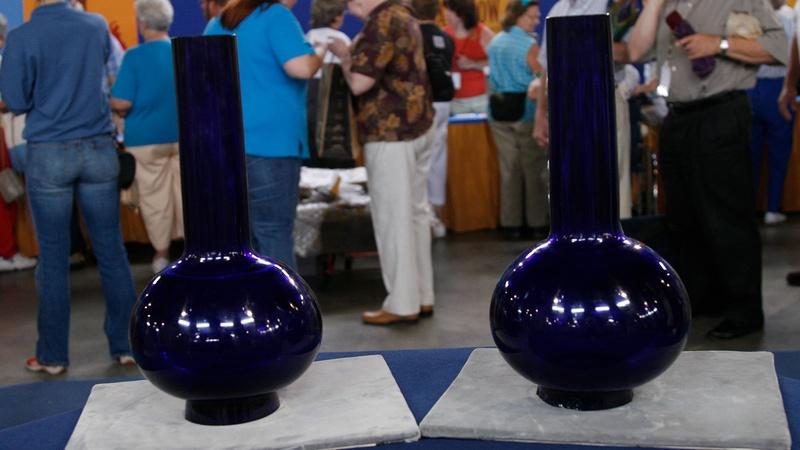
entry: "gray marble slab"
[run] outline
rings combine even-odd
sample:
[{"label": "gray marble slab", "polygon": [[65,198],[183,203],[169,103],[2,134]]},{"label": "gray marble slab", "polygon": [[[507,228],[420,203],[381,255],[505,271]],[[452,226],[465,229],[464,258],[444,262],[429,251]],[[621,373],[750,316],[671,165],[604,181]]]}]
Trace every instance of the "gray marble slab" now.
[{"label": "gray marble slab", "polygon": [[419,440],[419,428],[405,400],[382,356],[366,356],[315,362],[299,380],[279,392],[281,406],[274,414],[256,421],[228,426],[205,426],[188,422],[183,418],[184,401],[161,392],[147,381],[140,381],[95,385],[67,446],[69,450],[90,449],[314,449],[365,446],[386,442]]},{"label": "gray marble slab", "polygon": [[536,386],[515,372],[502,358],[497,349],[478,349],[473,352],[459,375],[420,424],[423,436],[530,442],[710,449],[715,448],[779,450],[790,449],[791,438],[771,352],[684,352],[667,372],[655,380],[634,390],[634,401],[624,406],[610,410],[586,412],[556,408],[544,403],[536,394]]}]

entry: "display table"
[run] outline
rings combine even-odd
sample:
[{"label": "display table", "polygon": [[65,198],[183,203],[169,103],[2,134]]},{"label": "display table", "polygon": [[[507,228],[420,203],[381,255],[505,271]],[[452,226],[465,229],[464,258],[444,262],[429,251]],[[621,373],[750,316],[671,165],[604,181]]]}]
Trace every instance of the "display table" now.
[{"label": "display table", "polygon": [[462,232],[498,228],[499,218],[500,183],[496,148],[489,125],[484,115],[452,116],[448,130],[448,167],[446,191],[446,201],[443,213],[443,220],[447,228],[455,232]]},{"label": "display table", "polygon": [[[66,445],[92,387],[95,383],[122,381],[127,379],[97,379],[84,381],[53,381],[12,386],[0,389],[0,450],[33,448],[40,449],[62,449]],[[322,353],[319,359],[328,359],[367,354],[381,354],[387,362],[417,421],[421,420],[456,377],[473,349],[433,349],[396,351],[349,353]],[[793,448],[800,449],[800,351],[775,352],[776,365],[793,440]],[[423,439],[416,443],[384,445],[380,448],[452,449],[513,449],[520,448],[559,450],[576,449],[572,445],[531,444],[445,439]],[[621,447],[605,447],[581,446],[580,449],[614,450]]]}]

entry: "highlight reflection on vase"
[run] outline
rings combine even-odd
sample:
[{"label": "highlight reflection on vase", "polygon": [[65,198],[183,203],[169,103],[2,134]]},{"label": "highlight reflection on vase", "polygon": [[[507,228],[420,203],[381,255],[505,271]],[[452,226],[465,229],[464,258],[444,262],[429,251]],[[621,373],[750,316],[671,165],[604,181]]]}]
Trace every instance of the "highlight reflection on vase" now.
[{"label": "highlight reflection on vase", "polygon": [[322,329],[321,315],[312,291],[300,276],[282,262],[254,253],[250,241],[249,221],[236,41],[232,36],[173,38],[173,51],[177,88],[182,186],[184,206],[185,251],[181,258],[156,276],[145,289],[136,305],[131,321],[130,334],[134,358],[145,376],[156,386],[170,394],[187,400],[185,415],[192,422],[211,425],[234,424],[258,419],[275,411],[280,406],[276,391],[294,381],[310,366],[320,348]]},{"label": "highlight reflection on vase", "polygon": [[657,377],[673,363],[686,344],[691,318],[688,297],[680,278],[667,262],[643,244],[624,235],[619,220],[614,89],[609,15],[547,18],[550,138],[551,236],[519,256],[502,275],[494,291],[490,312],[492,335],[504,359],[522,375],[539,385],[537,394],[550,405],[583,410],[606,409],[622,405],[634,398],[632,389]]}]

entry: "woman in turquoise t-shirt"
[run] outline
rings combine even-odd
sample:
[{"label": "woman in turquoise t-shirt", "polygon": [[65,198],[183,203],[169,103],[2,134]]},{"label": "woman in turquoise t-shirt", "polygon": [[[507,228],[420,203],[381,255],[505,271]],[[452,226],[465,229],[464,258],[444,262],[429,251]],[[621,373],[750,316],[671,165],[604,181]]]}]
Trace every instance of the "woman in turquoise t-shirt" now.
[{"label": "woman in turquoise t-shirt", "polygon": [[278,259],[292,267],[296,267],[293,249],[293,231],[296,212],[301,161],[308,156],[308,138],[306,116],[306,84],[321,65],[321,60],[306,40],[298,22],[289,9],[297,0],[279,2],[273,1],[234,0],[226,8],[221,16],[211,20],[204,34],[236,34],[237,40],[244,125],[245,145],[253,240],[258,252]]},{"label": "woman in turquoise t-shirt", "polygon": [[173,17],[173,8],[168,0],[136,0],[135,5],[140,34],[144,37],[144,43],[127,51],[112,90],[111,107],[126,120],[124,132],[126,148],[136,159],[136,186],[138,190],[138,206],[150,240],[155,250],[152,265],[154,273],[160,272],[169,262],[169,248],[172,238],[183,237],[182,202],[181,198],[176,105],[171,46],[167,32]]}]

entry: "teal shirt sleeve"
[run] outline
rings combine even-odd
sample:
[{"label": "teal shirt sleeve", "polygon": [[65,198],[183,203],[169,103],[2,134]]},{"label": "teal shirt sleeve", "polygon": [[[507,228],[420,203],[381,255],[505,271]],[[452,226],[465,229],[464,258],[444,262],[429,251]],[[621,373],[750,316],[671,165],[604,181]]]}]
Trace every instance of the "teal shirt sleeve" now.
[{"label": "teal shirt sleeve", "polygon": [[206,26],[204,30],[203,35],[207,36],[212,35],[226,35],[231,33],[222,27],[219,17],[215,17],[210,19]]},{"label": "teal shirt sleeve", "polygon": [[135,61],[130,52],[128,52],[124,57],[116,79],[112,89],[111,96],[114,98],[130,101],[134,100],[136,96],[137,82],[135,74]]},{"label": "teal shirt sleeve", "polygon": [[277,60],[282,64],[294,58],[305,55],[314,54],[313,49],[306,39],[301,27],[299,23],[291,11],[281,5],[274,5],[271,9],[275,11],[271,21],[266,29],[271,48]]}]

